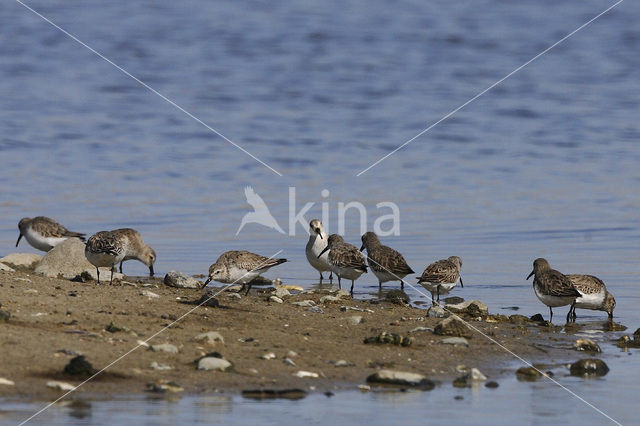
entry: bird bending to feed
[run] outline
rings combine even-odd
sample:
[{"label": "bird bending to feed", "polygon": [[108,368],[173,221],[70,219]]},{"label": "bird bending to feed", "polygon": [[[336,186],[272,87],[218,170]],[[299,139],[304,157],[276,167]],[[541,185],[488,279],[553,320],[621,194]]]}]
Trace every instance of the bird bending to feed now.
[{"label": "bird bending to feed", "polygon": [[576,298],[575,305],[572,315],[573,322],[577,317],[575,310],[577,308],[603,311],[608,313],[609,320],[613,318],[613,313],[616,303],[615,299],[611,293],[607,290],[604,282],[595,276],[576,274],[568,274],[566,276],[581,295],[580,297]]},{"label": "bird bending to feed", "polygon": [[245,214],[241,221],[241,224],[236,233],[237,236],[247,223],[257,223],[276,230],[282,234],[286,234],[279,225],[271,213],[263,199],[254,191],[252,187],[248,186],[244,190],[247,203],[253,207],[254,211]]},{"label": "bird bending to feed", "polygon": [[69,238],[78,238],[83,241],[86,234],[69,231],[63,226],[51,218],[41,216],[33,218],[23,218],[18,222],[19,236],[16,243],[17,248],[22,237],[24,236],[29,244],[36,249],[43,251],[48,251],[57,245]]},{"label": "bird bending to feed", "polygon": [[330,271],[330,278],[331,283],[333,278],[331,268],[328,262],[328,253],[325,253],[319,256],[328,245],[328,236],[324,229],[322,222],[319,220],[315,219],[310,222],[309,229],[310,236],[305,249],[307,259],[311,266],[320,272],[320,284],[322,284],[323,278],[322,272],[326,271]]},{"label": "bird bending to feed", "polygon": [[398,280],[401,284],[401,288],[404,288],[403,277],[414,272],[408,265],[403,256],[395,250],[387,246],[381,244],[377,236],[374,232],[367,232],[361,237],[362,245],[359,251],[367,250],[367,257],[368,265],[379,280],[379,289],[384,282]]},{"label": "bird bending to feed", "polygon": [[549,307],[550,315],[550,323],[553,317],[552,307],[571,305],[567,317],[567,322],[569,322],[575,308],[576,298],[581,296],[568,277],[556,270],[552,269],[546,259],[542,258],[538,258],[533,263],[533,271],[527,276],[527,280],[534,274],[533,287],[536,295],[540,301]]},{"label": "bird bending to feed", "polygon": [[415,277],[418,279],[418,283],[432,293],[432,303],[435,304],[434,295],[437,295],[437,299],[438,303],[441,294],[448,294],[459,282],[462,288],[464,286],[460,274],[462,262],[459,256],[452,256],[447,259],[439,260],[429,265],[424,271],[420,277]]},{"label": "bird bending to feed", "polygon": [[125,256],[120,262],[120,273],[123,273],[122,266],[123,262],[127,260],[134,259],[138,260],[144,264],[149,268],[149,276],[153,277],[154,273],[154,265],[156,258],[156,254],[154,250],[144,242],[139,232],[133,229],[127,228],[123,228],[110,231],[122,241],[125,247]]},{"label": "bird bending to feed", "polygon": [[339,288],[341,288],[341,278],[345,278],[352,281],[350,293],[353,297],[354,281],[359,278],[362,274],[367,272],[367,267],[364,255],[354,246],[345,242],[341,235],[333,234],[328,237],[328,246],[322,251],[318,257],[328,251],[328,261],[331,266],[331,270],[338,275]]},{"label": "bird bending to feed", "polygon": [[100,284],[99,267],[107,267],[111,268],[111,275],[110,284],[112,283],[115,266],[124,259],[126,252],[125,240],[122,236],[109,231],[100,231],[90,237],[85,246],[85,255],[88,261],[96,267],[98,282]]},{"label": "bird bending to feed", "polygon": [[242,250],[244,251],[229,251],[222,254],[209,268],[209,274],[207,279],[204,284],[205,286],[212,280],[227,284],[237,283],[242,285],[241,292],[246,286],[247,288],[245,295],[248,294],[251,288],[251,281],[272,267],[288,261],[283,259],[270,258]]}]

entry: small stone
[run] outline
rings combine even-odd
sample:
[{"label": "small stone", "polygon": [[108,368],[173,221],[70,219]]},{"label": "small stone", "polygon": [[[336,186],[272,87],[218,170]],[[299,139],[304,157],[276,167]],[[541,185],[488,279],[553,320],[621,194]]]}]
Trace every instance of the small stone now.
[{"label": "small stone", "polygon": [[140,294],[149,298],[149,300],[154,299],[160,298],[160,296],[159,295],[148,290],[143,290]]},{"label": "small stone", "polygon": [[140,346],[147,347],[148,349],[149,345],[147,342],[141,340],[137,340],[137,344]]},{"label": "small stone", "polygon": [[350,298],[351,296],[350,292],[345,289],[339,289],[336,294],[336,297],[341,298]]},{"label": "small stone", "polygon": [[89,361],[87,361],[84,355],[78,355],[70,360],[68,364],[64,367],[64,373],[70,375],[74,376],[89,377],[96,373],[97,370],[95,370]]},{"label": "small stone", "polygon": [[636,340],[640,340],[640,328],[638,328],[633,334],[633,339]]},{"label": "small stone", "polygon": [[228,293],[225,295],[229,298],[241,299],[243,297],[238,293]]},{"label": "small stone", "polygon": [[509,321],[513,324],[526,324],[532,321],[527,317],[523,315],[518,314],[514,314],[510,316],[509,317]]},{"label": "small stone", "polygon": [[599,359],[592,358],[588,359],[582,359],[574,363],[570,367],[570,374],[574,376],[582,376],[586,377],[595,376],[602,376],[606,375],[609,371],[608,365]]},{"label": "small stone", "polygon": [[472,368],[470,371],[466,372],[463,376],[456,378],[453,382],[454,387],[462,388],[475,385],[479,382],[488,380],[486,376],[476,368]]},{"label": "small stone", "polygon": [[435,383],[424,376],[416,373],[415,373],[383,369],[367,377],[366,382],[370,383],[386,385],[394,385],[420,388],[423,390],[430,390],[435,387]]},{"label": "small stone", "polygon": [[466,339],[462,337],[451,337],[443,339],[439,342],[443,344],[448,344],[456,346],[461,345],[459,346],[464,346],[469,347],[469,343],[468,343],[467,339]]},{"label": "small stone", "polygon": [[538,313],[530,317],[530,320],[534,322],[542,323],[546,322],[545,321],[543,317],[540,313]]},{"label": "small stone", "polygon": [[542,377],[542,373],[537,369],[533,367],[527,367],[523,366],[518,369],[516,373],[518,380],[525,381],[534,381]]},{"label": "small stone", "polygon": [[444,299],[445,304],[451,304],[451,305],[463,303],[464,302],[464,298],[456,296],[451,296]]},{"label": "small stone", "polygon": [[385,296],[385,300],[395,304],[404,305],[410,302],[409,296],[402,290],[394,289],[387,292]]},{"label": "small stone", "polygon": [[220,333],[213,331],[209,331],[211,332],[202,333],[196,336],[194,339],[197,342],[209,345],[215,345],[217,341],[224,345],[224,339]]},{"label": "small stone", "polygon": [[11,316],[10,312],[5,310],[1,310],[0,308],[0,322],[8,322]]},{"label": "small stone", "polygon": [[333,365],[336,367],[347,367],[354,366],[354,364],[346,361],[347,360],[339,360]]},{"label": "small stone", "polygon": [[376,343],[383,344],[392,344],[402,346],[410,346],[414,340],[411,337],[405,336],[404,337],[396,333],[383,332],[376,336],[370,337],[364,339],[363,343],[368,344]]},{"label": "small stone", "polygon": [[328,295],[320,298],[320,303],[326,303],[339,302],[341,298],[329,295]]},{"label": "small stone", "polygon": [[50,381],[46,383],[46,386],[52,389],[58,390],[61,391],[70,391],[76,388],[72,385],[68,383],[59,381]]},{"label": "small stone", "polygon": [[364,322],[364,320],[362,316],[359,316],[355,315],[357,316],[352,316],[347,318],[347,322],[348,322],[353,325],[357,325],[363,322]]},{"label": "small stone", "polygon": [[459,319],[455,317],[449,317],[440,322],[434,329],[434,334],[439,335],[472,338],[472,331]]},{"label": "small stone", "polygon": [[283,361],[284,363],[290,366],[296,366],[296,363],[292,360],[289,358],[287,357],[283,359]]},{"label": "small stone", "polygon": [[488,323],[500,323],[509,322],[509,318],[505,315],[499,314],[491,314],[493,315],[488,315],[486,319],[484,320]]},{"label": "small stone", "polygon": [[157,393],[176,392],[181,392],[185,390],[179,385],[175,382],[171,381],[162,380],[155,383],[148,383],[146,389],[149,392]]},{"label": "small stone", "polygon": [[292,302],[293,305],[304,307],[311,307],[315,305],[315,302],[312,300],[309,299],[305,300],[296,302]]},{"label": "small stone", "polygon": [[301,370],[297,372],[293,375],[299,378],[318,378],[319,376],[317,373],[313,372],[305,371]]},{"label": "small stone", "polygon": [[450,314],[449,312],[445,311],[445,309],[440,306],[436,305],[432,306],[427,309],[427,317],[432,318],[445,318],[449,316]]},{"label": "small stone", "polygon": [[579,339],[574,343],[574,348],[579,351],[601,352],[601,349],[597,343],[590,339]]},{"label": "small stone", "polygon": [[617,340],[616,345],[621,348],[624,349],[635,348],[639,348],[640,346],[640,340],[635,340],[637,339],[632,340],[630,336],[626,335],[623,335]]},{"label": "small stone", "polygon": [[298,355],[298,353],[292,350],[290,350],[287,352],[287,356],[293,358],[293,357],[297,357]]},{"label": "small stone", "polygon": [[15,272],[15,270],[7,265],[3,263],[0,263],[0,271],[9,272]]},{"label": "small stone", "polygon": [[215,357],[205,357],[198,360],[197,370],[211,370],[224,371],[233,365],[228,361],[224,359]]},{"label": "small stone", "polygon": [[486,318],[488,314],[488,307],[482,302],[478,300],[473,300],[455,304],[447,304],[445,307],[447,310],[453,313],[466,315],[472,318]]},{"label": "small stone", "polygon": [[189,275],[188,274],[173,270],[170,270],[165,276],[163,281],[165,285],[177,288],[198,289],[202,288],[202,284],[194,278]]},{"label": "small stone", "polygon": [[241,395],[245,398],[261,400],[264,399],[275,399],[280,398],[285,399],[296,400],[304,398],[307,394],[306,391],[299,389],[285,389],[281,390],[263,389],[259,389],[257,390],[243,390]]},{"label": "small stone", "polygon": [[469,379],[473,381],[485,381],[488,379],[487,378],[480,370],[476,368],[472,368],[469,374]]},{"label": "small stone", "polygon": [[318,306],[314,306],[307,308],[307,311],[314,313],[323,314],[324,312],[322,308]]},{"label": "small stone", "polygon": [[268,300],[275,303],[282,304],[283,302],[284,301],[280,298],[276,296],[270,296]]},{"label": "small stone", "polygon": [[281,299],[291,296],[291,293],[285,288],[280,287],[275,290],[273,294],[277,297]]},{"label": "small stone", "polygon": [[485,387],[489,388],[494,389],[499,387],[499,384],[497,382],[493,381],[490,381],[485,384]]},{"label": "small stone", "polygon": [[0,377],[0,385],[14,386],[15,384],[15,382],[2,377]]},{"label": "small stone", "polygon": [[167,370],[171,370],[174,368],[168,365],[162,364],[161,364],[155,361],[154,361],[150,364],[150,368],[154,370],[162,371]]},{"label": "small stone", "polygon": [[276,358],[276,354],[272,352],[270,352],[265,354],[264,354],[260,356],[261,359],[268,360],[274,359]]},{"label": "small stone", "polygon": [[409,329],[409,333],[424,332],[433,332],[433,329],[428,327],[426,327],[420,326],[422,327],[417,327],[410,330]]},{"label": "small stone", "polygon": [[0,258],[0,263],[12,268],[23,269],[33,269],[36,265],[36,264],[42,260],[43,256],[37,254],[25,253],[13,253]]},{"label": "small stone", "polygon": [[158,344],[156,345],[151,345],[150,348],[153,352],[163,352],[173,354],[178,354],[179,350],[178,349],[175,345],[171,344]]}]

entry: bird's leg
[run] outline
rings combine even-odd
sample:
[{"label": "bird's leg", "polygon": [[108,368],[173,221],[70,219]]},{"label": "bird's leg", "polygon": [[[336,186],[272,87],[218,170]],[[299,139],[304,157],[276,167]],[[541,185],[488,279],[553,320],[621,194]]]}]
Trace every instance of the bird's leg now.
[{"label": "bird's leg", "polygon": [[339,289],[341,289],[341,279],[340,275],[338,275],[338,279]]},{"label": "bird's leg", "polygon": [[251,288],[251,284],[249,284],[251,283],[247,284],[247,290],[245,294],[245,296],[247,296]]},{"label": "bird's leg", "polygon": [[322,285],[323,277],[322,272],[320,272],[320,285]]},{"label": "bird's leg", "polygon": [[353,297],[354,281],[353,279],[352,281],[352,285],[350,290],[350,294],[352,298]]},{"label": "bird's leg", "polygon": [[242,284],[242,286],[240,290],[239,289],[238,293],[242,293],[245,288],[245,284]]},{"label": "bird's leg", "polygon": [[434,298],[434,294],[432,293],[431,292],[432,296],[432,305],[434,305],[435,307],[436,303]]},{"label": "bird's leg", "polygon": [[96,267],[97,277],[98,284],[100,284],[99,269],[100,268]]},{"label": "bird's leg", "polygon": [[401,285],[401,289],[404,289],[404,281],[402,280],[400,280]]},{"label": "bird's leg", "polygon": [[379,288],[381,291],[382,285],[382,281],[379,280]]},{"label": "bird's leg", "polygon": [[437,288],[437,302],[439,302],[440,292],[439,294],[440,285],[438,285]]},{"label": "bird's leg", "polygon": [[123,273],[123,268],[122,270],[123,262],[123,261],[120,262],[119,271],[121,273]]},{"label": "bird's leg", "polygon": [[331,270],[330,274],[330,278],[329,276],[330,282],[332,285],[333,275]]},{"label": "bird's leg", "polygon": [[112,284],[113,278],[114,268],[113,266],[111,269],[110,284],[111,286]]},{"label": "bird's leg", "polygon": [[552,315],[553,317],[552,309],[553,308],[549,307],[550,313],[550,318],[549,322],[552,323]]}]

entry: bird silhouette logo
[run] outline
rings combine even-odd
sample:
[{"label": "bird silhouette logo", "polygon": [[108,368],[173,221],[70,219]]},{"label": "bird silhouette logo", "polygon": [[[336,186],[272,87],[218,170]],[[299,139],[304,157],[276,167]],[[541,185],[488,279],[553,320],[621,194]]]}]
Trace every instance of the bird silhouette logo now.
[{"label": "bird silhouette logo", "polygon": [[248,186],[243,190],[248,204],[249,204],[253,207],[254,211],[246,214],[243,217],[239,228],[236,233],[236,237],[247,223],[256,223],[278,231],[282,234],[286,233],[279,225],[269,210],[263,199],[254,191],[252,187]]}]

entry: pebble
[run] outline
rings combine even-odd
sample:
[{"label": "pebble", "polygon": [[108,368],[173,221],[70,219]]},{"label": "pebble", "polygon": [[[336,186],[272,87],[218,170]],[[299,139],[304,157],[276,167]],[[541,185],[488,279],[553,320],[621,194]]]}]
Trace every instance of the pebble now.
[{"label": "pebble", "polygon": [[195,341],[209,345],[214,345],[218,342],[224,344],[224,339],[222,335],[218,332],[214,331],[209,331],[211,332],[202,333],[198,335],[194,338]]},{"label": "pebble", "polygon": [[410,299],[408,295],[402,290],[394,289],[387,292],[385,296],[385,300],[392,303],[402,305],[409,303]]},{"label": "pebble", "polygon": [[361,312],[375,313],[374,312],[374,311],[370,309],[365,308],[361,308],[348,306],[341,306],[339,309],[344,312],[350,310]]},{"label": "pebble", "polygon": [[385,331],[376,336],[365,338],[363,342],[366,344],[376,343],[387,344],[392,344],[402,346],[404,347],[409,346],[413,343],[413,339],[411,337],[405,336],[404,337],[396,333],[390,333]]},{"label": "pebble", "polygon": [[320,298],[320,303],[324,303],[339,302],[340,300],[340,298],[335,296],[328,295]]},{"label": "pebble", "polygon": [[529,381],[534,381],[542,377],[542,373],[537,369],[532,367],[524,366],[517,369],[516,373],[518,380]]},{"label": "pebble", "polygon": [[445,309],[441,307],[436,305],[437,306],[431,306],[431,307],[427,309],[427,317],[434,318],[445,318],[449,316],[450,314],[449,312],[445,311]]},{"label": "pebble", "polygon": [[367,377],[366,381],[369,383],[406,386],[420,388],[424,390],[430,390],[435,387],[435,383],[421,374],[392,370],[383,369]]},{"label": "pebble", "polygon": [[333,365],[336,367],[348,367],[353,366],[356,364],[348,362],[345,360],[339,360]]},{"label": "pebble", "polygon": [[312,300],[309,299],[305,300],[296,302],[292,302],[293,305],[304,307],[311,307],[315,305],[315,302]]},{"label": "pebble", "polygon": [[574,376],[582,376],[586,377],[593,376],[602,376],[606,375],[609,371],[608,366],[602,360],[593,358],[587,359],[582,359],[570,365],[570,374]]},{"label": "pebble", "polygon": [[0,322],[8,322],[11,316],[11,315],[8,311],[0,309]]},{"label": "pebble", "polygon": [[364,320],[362,316],[350,316],[352,317],[348,317],[347,320],[350,324],[355,325],[357,325],[364,322]]},{"label": "pebble", "polygon": [[409,333],[422,332],[433,332],[433,330],[432,328],[420,326],[421,327],[412,328],[414,329],[409,330]]},{"label": "pebble", "polygon": [[165,276],[163,281],[165,285],[177,288],[198,289],[202,287],[201,283],[191,276],[185,273],[173,270],[170,270]]},{"label": "pebble", "polygon": [[76,376],[89,377],[96,373],[96,371],[90,362],[86,360],[85,355],[78,355],[70,360],[68,364],[64,367],[64,373],[69,375]]},{"label": "pebble", "polygon": [[227,296],[229,298],[241,299],[243,297],[238,293],[228,293]]},{"label": "pebble", "polygon": [[284,301],[280,298],[276,296],[270,296],[268,300],[272,302],[282,304],[283,302]]},{"label": "pebble", "polygon": [[307,311],[320,314],[323,314],[324,312],[322,308],[318,306],[314,306],[307,308]]},{"label": "pebble", "polygon": [[260,356],[261,359],[268,360],[275,359],[276,357],[275,353],[271,352],[264,354]]},{"label": "pebble", "polygon": [[448,304],[444,307],[452,313],[463,314],[473,318],[481,317],[485,319],[488,314],[488,307],[482,302],[478,300],[473,300],[455,304]]},{"label": "pebble", "polygon": [[0,271],[11,272],[15,272],[15,270],[7,265],[3,263],[0,263]]},{"label": "pebble", "polygon": [[175,345],[166,343],[168,344],[165,344],[151,345],[150,350],[154,351],[155,352],[162,352],[174,354],[178,354],[179,350],[178,349]]},{"label": "pebble", "polygon": [[579,339],[574,343],[574,348],[579,351],[601,352],[601,349],[597,343],[590,339]]},{"label": "pebble", "polygon": [[149,345],[147,342],[141,340],[137,340],[138,341],[136,343],[140,346],[147,347],[148,349]]},{"label": "pebble", "polygon": [[146,390],[149,392],[159,393],[174,392],[181,392],[185,390],[179,385],[175,382],[171,381],[162,380],[155,383],[148,383]]},{"label": "pebble", "polygon": [[0,385],[4,385],[13,386],[15,385],[15,382],[2,377],[0,377]]},{"label": "pebble", "polygon": [[151,299],[160,298],[160,296],[159,295],[148,290],[143,290],[141,293],[141,295],[148,297],[151,301]]},{"label": "pebble", "polygon": [[162,371],[165,370],[171,370],[174,368],[170,366],[165,364],[161,364],[155,361],[150,364],[150,368],[154,370]]},{"label": "pebble", "polygon": [[317,378],[320,376],[317,374],[318,373],[301,370],[297,372],[293,375],[299,378]]},{"label": "pebble", "polygon": [[499,384],[497,382],[493,381],[490,381],[485,384],[485,387],[489,388],[494,389],[499,387]]},{"label": "pebble", "polygon": [[274,296],[279,297],[277,298],[283,299],[286,297],[291,296],[291,293],[285,288],[279,287],[281,288],[277,288],[274,292]]},{"label": "pebble", "polygon": [[287,357],[283,359],[283,362],[288,365],[292,366],[296,366],[296,363],[292,360],[289,358]]},{"label": "pebble", "polygon": [[37,254],[25,253],[12,253],[0,258],[0,263],[13,268],[17,268],[21,267],[33,269],[36,264],[42,260],[43,256]]},{"label": "pebble", "polygon": [[472,331],[466,325],[463,321],[455,317],[450,317],[445,319],[436,325],[434,329],[434,334],[439,335],[470,338],[472,337]]},{"label": "pebble", "polygon": [[336,293],[336,297],[341,298],[350,298],[351,296],[350,292],[345,289],[339,289]]},{"label": "pebble", "polygon": [[439,342],[442,344],[448,344],[456,346],[459,345],[469,347],[469,343],[468,343],[467,339],[466,339],[462,337],[451,337],[443,339]]},{"label": "pebble", "polygon": [[224,371],[233,365],[228,361],[224,359],[215,357],[206,357],[199,359],[197,369],[200,370],[211,370]]},{"label": "pebble", "polygon": [[50,381],[46,383],[46,386],[53,389],[63,391],[70,391],[72,390],[76,387],[68,383],[59,381]]}]

